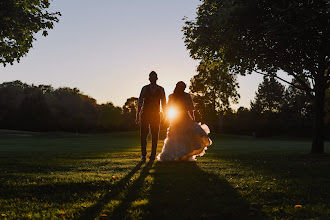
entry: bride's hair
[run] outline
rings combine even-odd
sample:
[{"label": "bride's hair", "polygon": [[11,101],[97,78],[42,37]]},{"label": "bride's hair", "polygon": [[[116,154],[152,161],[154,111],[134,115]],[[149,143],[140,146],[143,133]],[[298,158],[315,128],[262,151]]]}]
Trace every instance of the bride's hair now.
[{"label": "bride's hair", "polygon": [[176,86],[173,93],[177,95],[182,94],[183,94],[186,87],[186,85],[183,81],[179,81],[176,85]]}]

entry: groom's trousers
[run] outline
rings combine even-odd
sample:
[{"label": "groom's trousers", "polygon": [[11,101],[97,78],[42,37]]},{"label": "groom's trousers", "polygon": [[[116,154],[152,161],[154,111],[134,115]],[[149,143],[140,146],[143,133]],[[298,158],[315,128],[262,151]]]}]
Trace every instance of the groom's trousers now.
[{"label": "groom's trousers", "polygon": [[140,130],[141,142],[141,152],[143,157],[146,157],[147,153],[147,150],[146,152],[148,138],[149,132],[149,128],[152,136],[152,144],[151,157],[155,157],[156,155],[160,126],[160,117],[159,113],[157,114],[147,115],[142,113],[141,116]]}]

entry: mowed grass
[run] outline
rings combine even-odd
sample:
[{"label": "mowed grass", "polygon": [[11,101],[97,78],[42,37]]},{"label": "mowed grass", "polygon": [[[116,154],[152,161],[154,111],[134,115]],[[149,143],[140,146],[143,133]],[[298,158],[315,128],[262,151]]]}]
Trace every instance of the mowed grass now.
[{"label": "mowed grass", "polygon": [[[103,134],[40,133],[1,130],[0,135],[0,218],[5,219],[266,219],[325,219],[330,218],[330,154],[315,156],[308,154],[311,144],[310,140],[276,138],[256,139],[251,137],[212,135],[213,144],[203,157],[198,158],[197,162],[139,162],[140,156],[139,133],[135,132]],[[325,148],[329,154],[330,143],[327,141]],[[163,143],[160,140],[158,150],[159,152]],[[164,140],[164,131],[160,138]]]}]

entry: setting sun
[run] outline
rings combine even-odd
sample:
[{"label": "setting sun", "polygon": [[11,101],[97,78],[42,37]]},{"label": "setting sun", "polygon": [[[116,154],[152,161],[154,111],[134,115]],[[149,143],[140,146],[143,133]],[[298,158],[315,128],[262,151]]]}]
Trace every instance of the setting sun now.
[{"label": "setting sun", "polygon": [[177,110],[174,108],[170,108],[168,111],[168,118],[171,119],[175,118],[177,115]]}]

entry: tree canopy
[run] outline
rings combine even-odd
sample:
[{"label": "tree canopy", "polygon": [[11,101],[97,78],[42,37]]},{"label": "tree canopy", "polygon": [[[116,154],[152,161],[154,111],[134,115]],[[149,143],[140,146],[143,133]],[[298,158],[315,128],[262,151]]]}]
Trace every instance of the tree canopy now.
[{"label": "tree canopy", "polygon": [[285,99],[283,99],[285,90],[285,87],[280,83],[273,77],[263,77],[263,82],[259,85],[258,90],[256,93],[255,101],[251,102],[251,109],[261,113],[279,113],[283,107],[285,103]]},{"label": "tree canopy", "polygon": [[16,61],[19,62],[21,57],[25,56],[33,45],[32,44],[36,39],[35,34],[41,31],[43,36],[47,36],[47,29],[52,29],[54,26],[54,22],[59,22],[58,17],[61,13],[57,12],[51,13],[46,10],[50,5],[50,0],[35,0],[31,1],[13,0],[0,0],[0,61],[4,66],[7,64],[12,64]]},{"label": "tree canopy", "polygon": [[137,129],[138,127],[138,126],[135,122],[136,114],[138,107],[138,98],[134,97],[129,97],[131,98],[128,98],[122,108],[123,123],[125,123],[129,128],[134,129],[134,128]]},{"label": "tree canopy", "polygon": [[201,59],[207,57],[224,60],[242,74],[256,70],[275,73],[277,70],[281,69],[291,75],[296,76],[304,74],[310,77],[320,71],[323,73],[329,69],[330,33],[330,21],[329,14],[330,4],[328,0],[311,1],[309,0],[301,0],[297,1],[293,0],[251,0],[247,1],[243,0],[237,0],[233,1],[229,0],[204,0],[202,5],[198,9],[197,21],[187,21],[184,30],[186,44],[191,54],[194,58]]},{"label": "tree canopy", "polygon": [[[324,105],[325,91],[330,85],[330,0],[324,0],[313,1],[309,0],[234,0],[203,0],[198,9],[196,21],[187,21],[184,28],[185,42],[193,58],[203,60],[207,59],[220,60],[228,64],[232,70],[243,75],[254,71],[280,79],[290,84],[277,74],[278,70],[283,70],[300,84],[295,86],[308,92],[313,99],[315,117],[312,153],[324,153],[323,129]],[[310,84],[306,84],[305,78]]]},{"label": "tree canopy", "polygon": [[[106,132],[128,130],[136,129],[135,118],[128,120],[127,115],[122,113],[122,108],[115,106],[110,102],[101,105],[97,104],[95,99],[83,94],[79,89],[75,88],[62,87],[55,89],[49,85],[30,85],[17,81],[13,81],[0,84],[0,129],[28,130],[33,131],[59,131],[82,132]],[[133,112],[134,105],[131,109]]]},{"label": "tree canopy", "polygon": [[197,69],[198,74],[194,76],[191,80],[190,91],[193,96],[194,101],[198,112],[205,121],[212,126],[217,119],[219,115],[225,112],[230,109],[230,102],[237,103],[239,96],[237,89],[239,87],[237,81],[237,76],[230,72],[228,66],[220,61],[212,61],[201,61]]},{"label": "tree canopy", "polygon": [[[299,82],[293,78],[291,84],[287,89],[285,93],[285,106],[284,106],[282,111],[286,111],[286,113],[291,115],[290,117],[302,118],[303,119],[308,119],[312,118],[312,110],[313,106],[312,99],[306,91],[300,89],[293,85],[299,85]],[[307,85],[309,82],[305,80]],[[327,104],[327,102],[325,106],[329,105]]]}]

